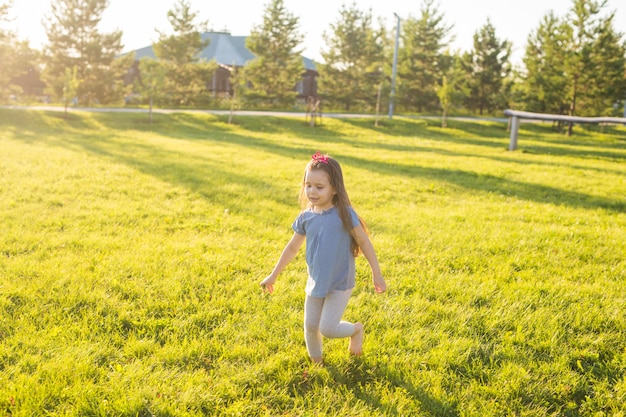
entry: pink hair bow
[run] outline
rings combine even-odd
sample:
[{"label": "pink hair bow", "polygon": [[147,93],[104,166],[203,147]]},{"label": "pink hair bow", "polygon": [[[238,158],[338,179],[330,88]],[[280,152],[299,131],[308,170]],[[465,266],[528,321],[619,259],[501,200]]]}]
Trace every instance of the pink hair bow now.
[{"label": "pink hair bow", "polygon": [[324,155],[321,154],[320,151],[317,151],[316,153],[312,155],[312,159],[315,161],[320,162],[326,164],[328,164],[328,156]]}]

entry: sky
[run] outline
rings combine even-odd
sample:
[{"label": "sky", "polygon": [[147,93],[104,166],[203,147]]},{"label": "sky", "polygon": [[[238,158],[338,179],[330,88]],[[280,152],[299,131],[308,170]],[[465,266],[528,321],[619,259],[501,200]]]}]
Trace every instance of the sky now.
[{"label": "sky", "polygon": [[[558,16],[566,16],[574,0],[439,0],[435,3],[443,15],[445,23],[453,26],[451,33],[454,38],[450,45],[453,51],[468,51],[472,49],[474,34],[490,19],[496,30],[496,36],[501,40],[507,40],[513,43],[512,63],[521,64],[528,35],[538,27],[543,16],[552,11]],[[150,45],[159,38],[156,29],[167,33],[171,29],[166,13],[171,9],[177,0],[109,0],[109,6],[103,14],[99,30],[104,33],[121,30],[123,35],[124,52]],[[253,27],[261,24],[264,10],[270,0],[229,0],[225,1],[189,0],[192,10],[199,13],[197,21],[208,21],[210,29],[218,31],[226,30],[234,35],[248,35]],[[312,59],[321,60],[320,50],[324,47],[323,32],[330,32],[330,25],[338,21],[341,4],[351,5],[353,0],[284,0],[285,8],[300,19],[300,33],[304,35],[303,54]],[[15,19],[11,25],[22,40],[28,39],[32,47],[40,49],[47,41],[42,22],[50,13],[52,0],[14,0],[9,16]],[[419,18],[423,0],[358,0],[357,7],[364,12],[371,9],[374,19],[382,18],[388,30],[393,31],[396,21],[395,13],[402,19],[411,16]],[[626,3],[622,0],[609,0],[606,11],[616,11],[615,28],[618,32],[626,33]]]}]

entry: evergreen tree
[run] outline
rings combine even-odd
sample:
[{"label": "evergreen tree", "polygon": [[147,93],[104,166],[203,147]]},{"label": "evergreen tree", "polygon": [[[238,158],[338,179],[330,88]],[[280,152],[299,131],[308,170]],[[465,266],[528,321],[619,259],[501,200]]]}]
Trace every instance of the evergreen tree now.
[{"label": "evergreen tree", "polygon": [[320,67],[320,92],[330,101],[331,105],[340,105],[347,111],[356,106],[372,108],[376,105],[378,88],[383,74],[382,68],[385,64],[385,33],[383,29],[374,30],[371,10],[367,12],[360,11],[354,2],[350,7],[343,5],[340,10],[340,16],[336,23],[331,24],[331,33],[324,32],[324,37],[328,49],[321,53],[326,63]]},{"label": "evergreen tree", "polygon": [[398,89],[399,103],[406,109],[412,109],[418,112],[427,111],[436,111],[438,107],[437,87],[441,82],[443,75],[448,69],[449,63],[445,58],[444,49],[448,46],[449,36],[452,26],[446,25],[443,16],[435,5],[433,0],[425,0],[422,7],[420,19],[410,17],[402,22],[401,47],[399,51],[399,60],[398,71],[399,85]]},{"label": "evergreen tree", "polygon": [[[599,6],[596,1],[578,0],[574,0],[572,10],[573,17],[571,22],[573,33],[565,55],[566,87],[566,91],[568,103],[568,115],[575,115],[577,110],[577,106],[585,94],[587,89],[585,84],[589,75],[588,72],[592,70],[590,57],[591,51],[591,43],[590,34],[594,31],[590,28],[592,19],[599,13]],[[571,123],[569,133],[571,134]]]},{"label": "evergreen tree", "polygon": [[602,10],[606,5],[606,1],[584,0],[574,0],[569,15],[560,22],[552,13],[544,17],[538,29],[530,36],[524,60],[526,67],[526,74],[524,78],[524,93],[527,109],[542,112],[552,112],[593,116],[608,115],[615,112],[615,104],[620,102],[626,93],[626,81],[624,75],[626,64],[626,46],[622,39],[622,35],[616,32],[613,26],[614,12],[603,17]]},{"label": "evergreen tree", "polygon": [[[552,112],[591,116],[619,114],[618,108],[626,92],[626,46],[622,39],[623,35],[616,32],[613,26],[614,12],[603,16],[602,11],[608,2],[592,0],[573,0],[572,7],[567,17],[561,22],[551,13],[545,17],[536,32],[530,35],[525,57],[526,71],[524,79],[524,95],[527,109],[542,112]],[[572,133],[573,123],[569,123],[568,135]]]},{"label": "evergreen tree", "polygon": [[591,51],[590,59],[592,68],[594,68],[592,85],[585,109],[586,113],[598,116],[607,115],[621,115],[615,109],[615,104],[620,102],[626,94],[626,44],[621,40],[622,36],[616,32],[613,26],[614,13],[608,18],[603,20],[596,29],[596,34]]},{"label": "evergreen tree", "polygon": [[76,67],[78,83],[77,95],[80,102],[88,105],[94,102],[108,103],[120,100],[126,93],[121,76],[130,68],[133,58],[130,54],[122,58],[116,58],[122,50],[121,31],[105,34],[98,32],[98,27],[102,14],[108,5],[108,0],[53,0],[51,13],[46,19],[45,27],[49,42],[45,48],[45,60],[46,68],[44,76],[55,97],[62,97],[65,83],[66,69]]},{"label": "evergreen tree", "polygon": [[2,64],[2,71],[0,71],[0,102],[5,102],[11,93],[15,92],[10,83],[16,72],[16,64],[14,60],[14,50],[16,38],[15,34],[11,31],[2,27],[1,25],[10,21],[9,12],[11,5],[10,1],[9,3],[0,3],[0,61]]},{"label": "evergreen tree", "polygon": [[274,107],[292,106],[297,95],[295,87],[302,77],[304,70],[300,46],[304,38],[299,32],[299,19],[285,8],[283,0],[271,0],[264,8],[263,23],[254,27],[246,41],[247,48],[256,56],[245,68],[244,76],[250,88],[246,91],[247,98],[260,101]]},{"label": "evergreen tree", "polygon": [[602,10],[606,5],[607,1],[585,0],[574,0],[570,14],[570,18],[573,34],[565,62],[566,72],[566,87],[570,115],[578,114],[595,116],[609,112],[611,106],[614,102],[622,99],[626,90],[624,75],[626,48],[621,39],[621,35],[617,34],[613,28],[613,13],[606,18],[601,17]]},{"label": "evergreen tree", "polygon": [[168,97],[169,104],[178,105],[199,104],[208,99],[208,93],[206,85],[216,67],[214,63],[209,63],[205,61],[200,61],[199,56],[202,50],[209,45],[209,39],[202,40],[202,31],[207,27],[207,22],[195,22],[198,16],[198,12],[192,12],[189,0],[178,0],[175,4],[173,9],[169,10],[167,16],[174,34],[168,35],[157,30],[160,38],[153,46],[156,55],[163,67],[162,70],[165,74],[162,97]]},{"label": "evergreen tree", "polygon": [[538,28],[528,36],[528,41],[523,61],[527,70],[523,80],[523,98],[527,110],[536,112],[562,114],[567,110],[566,83],[565,66],[568,42],[572,35],[572,31],[570,26],[556,17],[553,12],[551,12],[544,16]]},{"label": "evergreen tree", "polygon": [[488,19],[486,24],[474,34],[474,49],[469,53],[465,53],[463,59],[465,69],[468,75],[470,94],[467,103],[467,107],[472,110],[477,111],[482,115],[485,110],[492,111],[497,107],[506,106],[502,93],[503,81],[511,72],[509,58],[511,51],[511,45],[509,41],[501,41],[497,38],[494,27]]},{"label": "evergreen tree", "polygon": [[204,21],[199,23],[194,22],[200,13],[191,11],[191,7],[188,0],[179,0],[174,4],[174,8],[168,11],[167,17],[174,33],[169,35],[158,30],[159,38],[158,42],[154,44],[153,48],[157,57],[171,62],[177,66],[198,62],[198,54],[209,45],[209,40],[203,40],[201,34],[206,27],[208,22]]},{"label": "evergreen tree", "polygon": [[5,102],[9,97],[14,96],[21,99],[25,95],[31,95],[35,94],[32,83],[40,83],[38,67],[39,53],[31,48],[27,41],[19,41],[15,32],[11,30],[4,28],[3,25],[11,21],[10,12],[11,2],[0,3],[0,64],[2,68],[0,72],[0,102]]}]

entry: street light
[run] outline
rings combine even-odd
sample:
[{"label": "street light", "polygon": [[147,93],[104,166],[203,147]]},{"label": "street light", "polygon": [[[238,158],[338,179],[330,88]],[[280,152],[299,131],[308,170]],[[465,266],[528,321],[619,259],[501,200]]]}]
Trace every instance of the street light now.
[{"label": "street light", "polygon": [[398,47],[400,30],[400,18],[397,13],[393,13],[397,20],[396,29],[396,34],[394,52],[392,72],[391,87],[389,109],[389,114],[388,116],[391,120],[393,116],[395,93],[395,82],[397,70],[398,51]]}]

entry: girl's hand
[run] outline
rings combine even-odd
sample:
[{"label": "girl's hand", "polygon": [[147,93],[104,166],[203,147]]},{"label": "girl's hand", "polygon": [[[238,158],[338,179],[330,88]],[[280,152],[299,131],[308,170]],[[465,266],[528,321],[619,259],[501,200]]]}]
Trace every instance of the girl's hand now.
[{"label": "girl's hand", "polygon": [[261,280],[260,286],[262,287],[263,291],[266,291],[271,294],[274,290],[273,286],[276,280],[277,279],[271,276],[269,276],[262,281]]},{"label": "girl's hand", "polygon": [[375,289],[376,293],[381,293],[385,292],[387,287],[384,278],[381,276],[374,276],[373,278],[373,282]]}]

